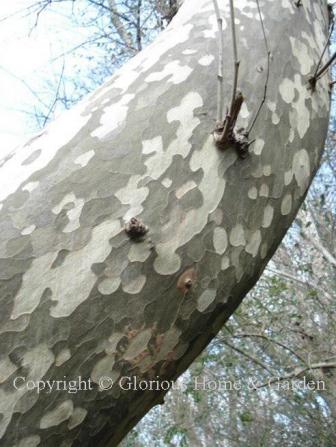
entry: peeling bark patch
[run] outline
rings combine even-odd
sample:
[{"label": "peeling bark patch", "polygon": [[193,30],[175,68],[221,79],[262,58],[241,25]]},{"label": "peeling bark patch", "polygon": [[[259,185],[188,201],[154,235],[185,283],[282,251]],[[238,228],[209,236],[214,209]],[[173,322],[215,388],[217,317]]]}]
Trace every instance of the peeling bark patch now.
[{"label": "peeling bark patch", "polygon": [[50,427],[56,426],[69,419],[73,412],[73,403],[71,400],[67,400],[55,407],[54,410],[48,412],[41,418],[40,425],[40,429],[46,429]]},{"label": "peeling bark patch", "polygon": [[283,199],[281,205],[281,211],[282,215],[287,215],[291,212],[292,208],[292,195],[290,194],[286,194]]},{"label": "peeling bark patch", "polygon": [[243,226],[240,224],[238,224],[231,230],[230,235],[230,244],[235,247],[244,246],[246,243],[245,237],[244,230]]},{"label": "peeling bark patch", "polygon": [[189,181],[184,184],[178,189],[176,190],[175,195],[177,199],[181,199],[186,193],[197,187],[197,184],[193,181]]},{"label": "peeling bark patch", "polygon": [[257,230],[249,237],[248,242],[245,248],[246,252],[252,255],[252,257],[256,257],[258,253],[260,245],[262,240],[261,236],[261,232],[258,230]]},{"label": "peeling bark patch", "polygon": [[57,356],[55,361],[55,365],[57,366],[61,366],[63,364],[71,358],[71,351],[68,349],[63,349]]},{"label": "peeling bark patch", "polygon": [[93,382],[99,384],[99,380],[103,377],[107,376],[112,378],[112,380],[118,378],[119,373],[113,372],[112,373],[112,369],[115,363],[115,359],[114,355],[106,355],[106,356],[99,360],[94,367],[91,373],[91,378]]},{"label": "peeling bark patch", "polygon": [[164,79],[169,76],[168,82],[170,82],[173,84],[178,84],[184,82],[188,78],[192,71],[192,68],[188,66],[184,66],[180,65],[180,61],[174,61],[167,64],[161,72],[153,72],[144,80],[149,83],[156,81],[160,81]]},{"label": "peeling bark patch", "polygon": [[98,289],[101,294],[104,295],[110,295],[116,291],[121,283],[121,280],[118,278],[106,278],[98,285]]},{"label": "peeling bark patch", "polygon": [[292,169],[294,176],[302,194],[304,193],[309,184],[310,180],[310,161],[309,156],[306,150],[302,149],[294,155]]},{"label": "peeling bark patch", "polygon": [[21,288],[15,298],[11,318],[15,319],[24,314],[33,312],[39,303],[44,290],[50,286],[52,293],[52,300],[56,302],[55,306],[51,308],[50,315],[56,318],[70,315],[80,303],[86,300],[97,278],[90,268],[93,263],[104,261],[112,249],[108,240],[121,231],[120,221],[114,221],[110,222],[106,221],[93,229],[90,242],[80,250],[69,253],[62,265],[55,269],[46,270],[46,266],[50,266],[55,258],[55,253],[49,253],[34,260],[29,270],[24,274]]},{"label": "peeling bark patch", "polygon": [[227,234],[224,228],[220,227],[216,227],[214,231],[213,239],[213,243],[215,250],[217,253],[222,255],[226,251],[228,244],[228,239]]},{"label": "peeling bark patch", "polygon": [[197,308],[200,312],[204,312],[214,301],[216,297],[216,290],[212,289],[206,289],[198,299],[197,302]]},{"label": "peeling bark patch", "polygon": [[215,62],[215,59],[213,55],[205,55],[207,56],[203,56],[198,62],[199,64],[203,66],[207,66],[211,65],[214,60]]},{"label": "peeling bark patch", "polygon": [[123,291],[129,294],[135,294],[140,293],[144,286],[146,282],[146,276],[142,275],[139,275],[138,277],[132,280],[126,284],[123,284],[122,289],[123,287]]},{"label": "peeling bark patch", "polygon": [[131,360],[135,358],[140,354],[147,349],[147,347],[152,335],[152,331],[151,329],[147,329],[143,331],[138,333],[131,341],[124,355],[125,360]]},{"label": "peeling bark patch", "polygon": [[104,113],[100,121],[101,126],[94,130],[91,135],[98,138],[103,139],[114,130],[116,129],[124,122],[128,112],[129,107],[128,106],[131,101],[135,95],[133,94],[124,94],[118,102],[109,106],[105,107]]},{"label": "peeling bark patch", "polygon": [[264,228],[266,228],[270,227],[271,224],[273,219],[274,213],[274,208],[270,205],[269,204],[265,207],[263,215],[262,227]]}]

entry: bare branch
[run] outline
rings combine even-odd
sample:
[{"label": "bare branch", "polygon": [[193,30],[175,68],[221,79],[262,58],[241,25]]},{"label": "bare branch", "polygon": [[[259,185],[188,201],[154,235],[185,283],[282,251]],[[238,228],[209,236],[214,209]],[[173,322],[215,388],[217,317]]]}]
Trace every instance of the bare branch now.
[{"label": "bare branch", "polygon": [[267,38],[263,20],[260,8],[259,0],[256,0],[258,11],[259,17],[260,19],[263,36],[267,57],[267,62],[266,77],[265,81],[263,97],[260,103],[259,107],[253,120],[248,130],[247,129],[247,134],[249,134],[253,128],[258,118],[262,108],[266,100],[269,79],[270,69],[270,62],[271,52],[270,52]]},{"label": "bare branch", "polygon": [[224,49],[223,26],[223,21],[219,9],[218,5],[217,0],[213,0],[216,15],[218,26],[219,39],[218,56],[218,72],[217,79],[218,77],[217,98],[217,123],[222,123],[223,119],[223,55]]}]

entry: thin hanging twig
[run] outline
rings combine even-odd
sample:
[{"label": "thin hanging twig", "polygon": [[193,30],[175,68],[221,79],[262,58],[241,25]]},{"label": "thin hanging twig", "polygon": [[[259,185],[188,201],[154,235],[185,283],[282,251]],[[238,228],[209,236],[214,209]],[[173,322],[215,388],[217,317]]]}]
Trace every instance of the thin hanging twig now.
[{"label": "thin hanging twig", "polygon": [[240,62],[238,59],[237,41],[236,37],[235,22],[235,14],[234,9],[233,0],[230,0],[230,11],[231,23],[232,39],[233,43],[234,65],[234,79],[232,95],[231,103],[230,108],[230,114],[231,116],[233,110],[237,92],[237,88]]},{"label": "thin hanging twig", "polygon": [[217,98],[217,123],[221,123],[223,120],[223,55],[224,49],[223,26],[223,20],[220,14],[220,11],[218,5],[217,0],[213,0],[217,20],[219,37],[218,58],[218,72],[217,79],[218,77]]},{"label": "thin hanging twig", "polygon": [[332,56],[324,66],[317,72],[316,79],[317,80],[324,75],[327,70],[332,64],[335,61],[336,57],[336,52],[334,52],[334,54]]},{"label": "thin hanging twig", "polygon": [[330,42],[331,37],[334,29],[334,26],[335,22],[333,21],[331,26],[328,38],[323,50],[320,57],[314,73],[313,76],[313,78],[317,78],[318,71],[325,53],[327,49]]},{"label": "thin hanging twig", "polygon": [[335,22],[333,21],[330,29],[327,41],[324,47],[316,67],[314,74],[310,77],[308,81],[310,85],[311,91],[315,91],[317,81],[327,72],[327,70],[334,61],[336,58],[336,51],[333,55],[328,61],[326,64],[324,64],[320,69],[320,66],[322,62],[323,57],[330,43],[331,38],[334,28]]},{"label": "thin hanging twig", "polygon": [[236,116],[238,117],[243,100],[244,100],[242,95],[240,95],[242,100],[238,102],[239,108],[237,112],[237,104],[236,99],[237,93],[237,89],[239,70],[240,61],[238,59],[238,55],[236,35],[235,24],[235,18],[233,0],[230,0],[230,16],[231,22],[232,42],[233,48],[234,70],[234,77],[231,102],[230,106],[229,113],[225,120],[223,129],[220,138],[223,141],[227,141],[229,133],[231,133],[236,122],[232,119],[234,110],[236,110]]},{"label": "thin hanging twig", "polygon": [[253,128],[258,118],[262,108],[266,100],[269,79],[270,69],[270,61],[271,53],[269,49],[268,42],[265,29],[263,20],[260,8],[259,0],[256,0],[259,15],[261,24],[264,41],[265,49],[266,47],[267,58],[267,62],[266,77],[265,81],[263,97],[260,103],[259,107],[253,120],[250,126],[247,131],[248,136],[249,134]]}]

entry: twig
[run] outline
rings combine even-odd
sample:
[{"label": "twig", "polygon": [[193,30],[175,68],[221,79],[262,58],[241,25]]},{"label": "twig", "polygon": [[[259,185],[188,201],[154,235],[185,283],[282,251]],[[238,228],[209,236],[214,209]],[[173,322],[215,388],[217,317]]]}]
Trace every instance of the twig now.
[{"label": "twig", "polygon": [[270,368],[268,368],[268,366],[263,363],[258,359],[247,352],[242,350],[241,349],[222,339],[222,343],[229,347],[233,350],[237,352],[243,356],[247,358],[262,368],[269,372],[271,372]]},{"label": "twig", "polygon": [[328,38],[323,50],[320,57],[314,73],[313,76],[313,78],[317,79],[318,70],[320,66],[324,55],[327,49],[330,42],[331,36],[333,32],[335,22],[333,21],[331,26]]},{"label": "twig", "polygon": [[317,80],[323,76],[329,67],[334,61],[336,58],[336,51],[331,57],[326,64],[319,69],[320,66],[324,55],[330,43],[330,41],[334,28],[334,26],[335,22],[333,21],[330,29],[327,41],[323,49],[322,53],[320,57],[314,73],[313,76],[310,77],[308,81],[310,85],[311,91],[315,91]]},{"label": "twig", "polygon": [[218,73],[217,77],[218,81],[217,94],[217,123],[221,123],[223,120],[223,55],[224,49],[223,26],[223,22],[219,9],[217,0],[213,0],[217,20],[219,36],[218,60]]},{"label": "twig", "polygon": [[316,76],[316,80],[318,80],[326,71],[334,61],[336,58],[336,52],[334,52],[334,54],[332,56],[324,66],[317,72]]},{"label": "twig", "polygon": [[265,46],[267,55],[267,66],[266,77],[265,81],[263,97],[260,103],[259,107],[253,120],[250,126],[247,131],[248,136],[252,130],[258,118],[262,108],[266,100],[269,79],[270,67],[270,59],[271,53],[269,49],[268,42],[265,29],[263,20],[260,8],[259,0],[256,0],[259,15],[261,24],[264,41]]},{"label": "twig", "polygon": [[270,379],[266,382],[256,386],[256,388],[260,388],[271,385],[273,383],[282,381],[294,378],[294,377],[298,377],[307,371],[315,369],[334,368],[336,368],[336,363],[332,363],[322,362],[321,363],[313,364],[306,367],[300,368],[295,368],[293,372],[291,373],[286,374],[282,376],[276,377]]},{"label": "twig", "polygon": [[237,39],[236,35],[234,7],[233,0],[230,0],[230,13],[233,51],[234,67],[234,76],[233,81],[231,103],[223,121],[223,54],[224,48],[222,26],[222,22],[218,5],[217,0],[213,0],[220,36],[219,50],[218,73],[217,109],[217,120],[216,127],[214,131],[214,140],[218,148],[225,149],[230,146],[235,148],[240,158],[245,158],[248,154],[248,148],[251,143],[247,138],[247,133],[242,129],[236,133],[235,128],[244,98],[241,92],[237,91],[239,72],[239,68],[240,62],[238,58]]},{"label": "twig", "polygon": [[233,0],[230,0],[230,9],[231,23],[232,39],[233,43],[234,65],[234,79],[232,95],[231,103],[230,108],[230,115],[232,116],[233,109],[234,109],[237,91],[238,78],[240,61],[238,59],[237,43],[235,27],[235,16],[234,9]]}]

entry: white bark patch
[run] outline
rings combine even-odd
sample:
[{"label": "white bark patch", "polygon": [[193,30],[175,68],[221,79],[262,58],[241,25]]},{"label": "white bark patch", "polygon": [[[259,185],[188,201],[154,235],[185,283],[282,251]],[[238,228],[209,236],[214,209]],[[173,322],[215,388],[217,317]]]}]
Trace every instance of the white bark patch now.
[{"label": "white bark patch", "polygon": [[124,359],[127,360],[131,360],[147,349],[147,347],[152,335],[152,331],[151,329],[147,329],[137,334],[131,341],[124,355]]},{"label": "white bark patch", "polygon": [[216,227],[214,231],[213,238],[213,242],[214,248],[216,252],[217,253],[222,255],[226,251],[228,244],[228,239],[227,234],[224,228],[220,227]]},{"label": "white bark patch", "polygon": [[261,258],[264,259],[266,258],[268,250],[268,244],[265,242],[264,242],[261,247],[260,254]]},{"label": "white bark patch", "polygon": [[197,302],[197,308],[200,312],[204,312],[214,301],[216,297],[216,290],[212,289],[206,289],[201,295],[198,299]]},{"label": "white bark patch", "polygon": [[38,305],[44,290],[50,288],[55,305],[51,308],[50,314],[53,318],[69,316],[82,302],[86,300],[97,278],[91,269],[92,263],[103,262],[111,251],[110,239],[121,231],[120,221],[107,221],[97,226],[93,229],[91,239],[86,246],[79,250],[69,253],[62,265],[55,269],[50,270],[50,267],[56,255],[56,252],[49,253],[39,258],[33,260],[31,267],[27,270],[23,276],[21,287],[15,298],[11,318],[14,319],[24,314],[33,312]]},{"label": "white bark patch", "polygon": [[266,184],[262,184],[259,191],[259,196],[262,197],[268,197],[269,195],[269,186]]},{"label": "white bark patch", "polygon": [[34,182],[29,182],[25,184],[22,188],[23,192],[24,191],[32,192],[35,188],[36,189],[40,182],[36,181]]},{"label": "white bark patch", "polygon": [[267,204],[264,210],[263,217],[262,226],[263,228],[267,228],[270,227],[271,224],[274,216],[274,209],[271,205]]},{"label": "white bark patch", "polygon": [[112,379],[113,380],[117,378],[118,378],[118,373],[112,371],[115,361],[114,355],[106,355],[106,356],[99,360],[94,367],[91,373],[91,378],[93,382],[99,384],[100,379],[103,377],[108,377]]},{"label": "white bark patch", "polygon": [[161,183],[165,188],[169,188],[172,184],[172,179],[166,177],[166,178],[163,179]]},{"label": "white bark patch", "polygon": [[191,147],[189,140],[193,134],[194,130],[201,121],[196,117],[194,117],[194,110],[202,106],[203,105],[203,101],[200,95],[196,92],[189,92],[182,100],[179,106],[170,109],[167,113],[167,118],[168,124],[178,120],[180,124],[177,130],[177,138],[173,140],[165,151],[155,153],[152,157],[148,158],[145,162],[147,169],[145,176],[149,176],[156,180],[166,171],[172,162],[174,156],[179,154],[184,158],[189,154]]},{"label": "white bark patch", "polygon": [[74,163],[80,165],[81,167],[85,167],[94,156],[95,154],[94,150],[90,150],[77,157],[74,161]]},{"label": "white bark patch", "polygon": [[146,282],[146,276],[142,275],[139,275],[139,276],[126,284],[123,284],[122,287],[124,292],[130,294],[135,294],[140,293],[144,286]]},{"label": "white bark patch", "polygon": [[[40,344],[24,354],[22,362],[22,367],[26,369],[28,372],[26,376],[26,381],[30,380],[37,381],[42,379],[54,361],[54,356],[51,350],[44,344]],[[22,381],[17,384],[18,389],[13,388],[12,392],[0,389],[0,413],[2,417],[0,420],[0,439],[6,431],[6,429],[10,422],[14,411],[20,412],[20,410],[16,409],[16,405],[20,400],[28,391],[23,382]]]},{"label": "white bark patch", "polygon": [[290,184],[293,178],[293,173],[292,169],[290,170],[285,172],[284,177],[284,183],[287,187]]},{"label": "white bark patch", "polygon": [[71,430],[82,423],[84,420],[87,414],[87,410],[81,407],[76,407],[73,412],[68,424],[68,429]]},{"label": "white bark patch", "polygon": [[284,78],[279,86],[279,91],[282,98],[287,104],[290,104],[294,100],[295,94],[293,82],[290,79],[286,78],[285,79]]},{"label": "white bark patch", "polygon": [[36,228],[36,226],[35,225],[31,225],[29,226],[24,228],[21,232],[22,235],[28,235],[32,233]]},{"label": "white bark patch", "polygon": [[224,271],[228,268],[230,267],[230,260],[228,256],[224,256],[221,261],[221,270]]},{"label": "white bark patch", "polygon": [[205,55],[207,56],[203,56],[198,62],[199,64],[203,66],[207,66],[211,65],[211,64],[215,59],[216,58],[212,55]]},{"label": "white bark patch", "polygon": [[59,354],[57,356],[55,362],[55,364],[57,367],[62,365],[63,364],[71,358],[71,352],[68,348],[64,348],[66,349],[61,350]]},{"label": "white bark patch", "polygon": [[73,192],[65,196],[59,204],[52,209],[53,214],[58,214],[62,211],[63,207],[69,203],[73,203],[74,207],[66,212],[69,222],[64,228],[63,231],[65,233],[69,233],[76,230],[76,229],[80,228],[80,224],[79,220],[83,207],[85,203],[84,199],[77,199]]},{"label": "white bark patch", "polygon": [[134,94],[124,94],[118,102],[115,103],[110,106],[105,107],[104,112],[100,120],[101,125],[94,130],[91,134],[92,137],[97,137],[101,139],[105,137],[110,133],[119,127],[125,120],[127,116],[128,110],[128,105],[135,96]]},{"label": "white bark patch", "polygon": [[256,257],[258,253],[260,245],[262,240],[261,236],[261,232],[258,230],[252,234],[249,239],[245,249],[246,252],[252,255],[252,257]]},{"label": "white bark patch", "polygon": [[279,116],[275,111],[272,115],[272,122],[274,125],[278,125],[280,121],[280,117]]},{"label": "white bark patch", "polygon": [[157,82],[162,80],[169,76],[169,79],[166,79],[166,82],[170,82],[175,85],[184,82],[189,76],[192,72],[192,68],[188,66],[184,66],[180,65],[180,61],[172,61],[166,65],[162,71],[158,72],[152,72],[144,81],[149,83],[157,81]]},{"label": "white bark patch", "polygon": [[282,215],[287,215],[291,212],[292,206],[292,196],[289,192],[289,194],[286,194],[282,200],[281,207],[281,211]]},{"label": "white bark patch", "polygon": [[[1,201],[17,190],[31,175],[47,166],[56,155],[58,151],[74,137],[88,122],[90,116],[83,117],[81,114],[82,105],[78,105],[71,110],[65,112],[57,119],[49,125],[46,128],[42,135],[33,140],[29,146],[22,147],[17,150],[12,158],[7,161],[1,168],[0,185],[0,201]],[[36,151],[41,151],[39,157],[29,164],[22,164],[26,159]]]},{"label": "white bark patch", "polygon": [[182,185],[182,186],[175,191],[175,195],[177,199],[181,199],[186,193],[197,187],[197,184],[192,180],[191,180]]},{"label": "white bark patch", "polygon": [[301,74],[305,76],[309,74],[314,66],[314,61],[312,57],[311,57],[309,53],[308,48],[304,43],[292,37],[289,37],[292,49],[294,55],[297,59],[300,65],[300,68]]},{"label": "white bark patch", "polygon": [[240,224],[238,224],[231,230],[230,235],[230,244],[235,247],[244,246],[245,246],[246,242],[244,233],[244,229],[242,225]]},{"label": "white bark patch", "polygon": [[258,191],[256,187],[254,186],[252,187],[248,190],[248,197],[252,200],[253,200],[257,199],[258,195]]},{"label": "white bark patch", "polygon": [[110,295],[115,292],[118,288],[121,282],[119,278],[106,278],[98,285],[98,289],[101,294],[104,295]]},{"label": "white bark patch", "polygon": [[308,187],[310,180],[310,171],[311,173],[309,154],[305,149],[302,149],[296,153],[293,158],[292,171],[298,185],[302,195]]},{"label": "white bark patch", "polygon": [[197,53],[197,50],[195,49],[186,49],[188,50],[184,50],[182,53],[182,54],[187,55],[191,55]]},{"label": "white bark patch", "polygon": [[169,239],[165,242],[157,244],[156,249],[158,256],[155,260],[154,267],[157,272],[164,275],[173,274],[180,268],[181,262],[180,258],[175,252],[177,248],[183,245],[192,239],[194,235],[200,233],[207,223],[209,214],[216,210],[225,190],[225,181],[222,174],[220,176],[217,167],[221,165],[224,171],[230,167],[236,159],[237,155],[233,153],[229,155],[224,160],[219,151],[213,151],[213,140],[211,135],[200,150],[195,150],[192,155],[190,162],[190,167],[193,172],[203,169],[203,177],[198,188],[203,197],[203,202],[201,208],[188,211],[182,223],[177,216],[172,216],[169,225],[170,230]]},{"label": "white bark patch", "polygon": [[267,177],[271,175],[272,171],[272,169],[271,165],[265,165],[263,168],[263,175]]},{"label": "white bark patch", "polygon": [[116,353],[118,344],[123,337],[126,335],[120,332],[115,332],[107,339],[105,350],[106,354],[110,355]]},{"label": "white bark patch", "polygon": [[142,148],[143,146],[142,153],[146,155],[153,153],[162,153],[163,151],[163,144],[161,135],[156,137],[150,140],[144,140],[142,143]]},{"label": "white bark patch", "polygon": [[143,177],[139,175],[135,175],[130,177],[128,182],[126,186],[115,193],[115,195],[122,204],[129,205],[130,207],[126,213],[123,218],[125,222],[135,216],[139,215],[143,210],[142,204],[148,196],[149,192],[148,187],[142,187],[138,188],[137,186],[139,182]]},{"label": "white bark patch", "polygon": [[261,155],[262,152],[265,144],[265,141],[259,138],[255,141],[255,142],[253,146],[253,150],[256,155]]},{"label": "white bark patch", "polygon": [[58,405],[53,410],[48,412],[41,418],[40,423],[40,429],[46,429],[50,427],[56,426],[69,419],[72,415],[74,406],[72,400],[69,399]]},{"label": "white bark patch", "polygon": [[148,243],[147,241],[139,243],[133,244],[132,244],[129,251],[128,256],[129,261],[132,262],[144,262],[147,260],[151,253],[151,247]]},{"label": "white bark patch", "polygon": [[244,101],[242,105],[240,113],[240,117],[245,119],[248,118],[248,117],[250,113],[248,110],[248,108],[246,102]]},{"label": "white bark patch", "polygon": [[282,7],[285,8],[289,10],[291,14],[294,14],[295,13],[294,8],[294,4],[293,0],[282,0]]}]

